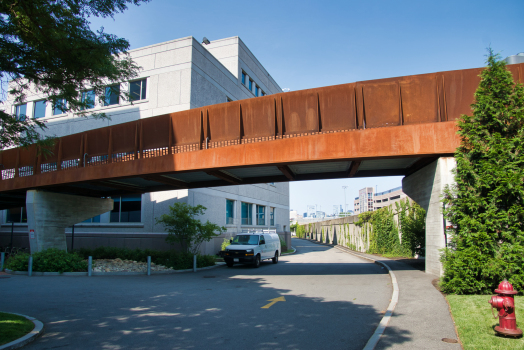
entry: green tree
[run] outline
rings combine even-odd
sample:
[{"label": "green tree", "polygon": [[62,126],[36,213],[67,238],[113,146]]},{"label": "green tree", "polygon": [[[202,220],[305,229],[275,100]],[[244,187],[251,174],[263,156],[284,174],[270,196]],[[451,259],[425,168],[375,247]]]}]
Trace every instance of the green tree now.
[{"label": "green tree", "polygon": [[473,116],[463,115],[459,121],[459,134],[462,142],[455,154],[457,165],[455,171],[455,185],[446,190],[443,200],[446,205],[445,216],[454,226],[451,248],[445,249],[442,257],[444,272],[441,285],[445,292],[461,294],[474,293],[491,293],[501,280],[506,278],[519,289],[524,288],[524,103],[524,90],[522,85],[514,83],[511,73],[507,70],[503,61],[489,49],[487,68],[482,71],[481,80],[472,105]]},{"label": "green tree", "polygon": [[409,252],[413,257],[415,254],[424,255],[425,243],[425,210],[417,204],[406,199],[395,203],[399,217],[400,228],[401,232],[402,240],[401,244],[404,252]]},{"label": "green tree", "polygon": [[210,241],[213,237],[217,237],[227,229],[225,227],[221,227],[208,221],[203,223],[194,216],[204,215],[207,208],[201,205],[194,206],[181,202],[175,202],[169,209],[169,214],[164,214],[155,220],[157,224],[162,224],[168,233],[165,241],[171,244],[180,243],[184,252],[189,252],[195,255],[198,254],[201,243]]},{"label": "green tree", "polygon": [[[127,9],[127,4],[137,5],[148,0],[3,0],[0,3],[0,77],[2,87],[0,103],[5,103],[7,92],[5,88],[7,81],[11,80],[9,93],[15,104],[24,103],[27,94],[31,92],[46,95],[49,103],[66,111],[72,111],[82,116],[86,115],[85,109],[93,102],[89,98],[82,100],[81,91],[91,89],[103,100],[107,93],[117,93],[117,90],[106,90],[109,83],[125,81],[137,75],[138,68],[127,54],[129,47],[129,41],[104,32],[103,28],[93,33],[89,26],[88,17],[112,17],[117,13]],[[25,116],[18,117],[9,111],[0,111],[0,148],[24,145],[43,141],[38,131],[45,128],[45,123]],[[104,118],[104,113],[92,115]]]}]

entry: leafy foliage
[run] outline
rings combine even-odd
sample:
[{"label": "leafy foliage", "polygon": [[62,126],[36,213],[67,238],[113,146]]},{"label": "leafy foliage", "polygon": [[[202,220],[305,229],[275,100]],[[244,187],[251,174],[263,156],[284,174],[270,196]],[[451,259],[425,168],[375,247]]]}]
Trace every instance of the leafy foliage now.
[{"label": "leafy foliage", "polygon": [[410,252],[411,256],[417,254],[423,256],[425,251],[425,210],[417,204],[406,199],[395,203],[399,217],[402,241],[401,243],[403,252]]},{"label": "leafy foliage", "polygon": [[441,287],[447,293],[467,294],[472,293],[490,293],[506,277],[518,290],[524,288],[524,145],[524,89],[522,85],[514,83],[511,73],[506,70],[505,63],[490,49],[486,69],[482,71],[480,84],[475,94],[475,100],[472,106],[473,116],[463,115],[458,123],[461,143],[455,154],[457,165],[455,171],[455,185],[447,189],[443,200],[446,205],[445,216],[454,226],[451,244],[452,248],[445,249],[442,257],[444,272]]},{"label": "leafy foliage", "polygon": [[[23,103],[29,91],[45,95],[52,106],[60,106],[63,111],[73,111],[80,115],[85,115],[84,110],[94,101],[82,100],[79,95],[82,90],[92,89],[103,101],[106,93],[105,87],[113,82],[125,81],[136,76],[139,68],[126,53],[129,48],[129,41],[104,32],[103,28],[94,33],[90,28],[88,18],[92,16],[99,17],[110,17],[127,9],[128,4],[138,5],[149,0],[104,0],[100,1],[84,0],[33,0],[29,1],[3,0],[0,5],[0,78],[2,85],[8,80],[12,80],[9,92],[15,104]],[[37,130],[45,128],[45,124],[38,120],[27,118],[17,118],[8,111],[0,111],[0,148],[30,144],[43,140]],[[91,115],[95,117],[105,117],[104,113]],[[5,91],[2,90],[1,100],[5,100]],[[44,145],[51,144],[48,140]]]},{"label": "leafy foliage", "polygon": [[[51,248],[46,250],[32,254],[33,258],[33,271],[38,272],[78,272],[87,271],[87,262],[79,255],[75,253],[69,253],[65,251],[54,248]],[[30,255],[26,253],[21,253],[7,260],[6,264],[6,268],[15,271],[28,271],[28,260]]]},{"label": "leafy foliage", "polygon": [[181,202],[175,202],[169,209],[169,214],[164,214],[156,219],[157,224],[162,224],[169,233],[165,241],[171,244],[180,243],[184,251],[189,252],[193,254],[197,254],[202,243],[210,241],[213,238],[219,236],[222,232],[226,231],[226,227],[221,227],[213,223],[208,220],[204,223],[194,217],[204,214],[207,208],[201,205],[194,206]]},{"label": "leafy foliage", "polygon": [[[175,251],[176,250],[162,251],[147,249],[135,249],[133,250],[125,248],[107,247],[98,247],[94,249],[80,248],[77,253],[85,259],[91,256],[95,259],[114,259],[119,258],[123,260],[130,260],[140,262],[146,262],[148,256],[151,256],[151,260],[153,263],[163,265],[177,270],[182,269],[189,269],[193,267],[193,256],[191,253]],[[215,266],[215,257],[210,255],[197,255],[197,267]]]}]

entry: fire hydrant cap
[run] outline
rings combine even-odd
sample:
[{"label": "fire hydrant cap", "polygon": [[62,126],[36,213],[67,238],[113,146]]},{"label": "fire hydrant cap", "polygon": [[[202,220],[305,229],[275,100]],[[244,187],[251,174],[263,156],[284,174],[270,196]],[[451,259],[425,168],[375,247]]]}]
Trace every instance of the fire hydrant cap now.
[{"label": "fire hydrant cap", "polygon": [[495,293],[500,294],[511,295],[515,295],[519,292],[515,291],[511,283],[509,283],[506,279],[500,283],[497,289],[495,289]]}]

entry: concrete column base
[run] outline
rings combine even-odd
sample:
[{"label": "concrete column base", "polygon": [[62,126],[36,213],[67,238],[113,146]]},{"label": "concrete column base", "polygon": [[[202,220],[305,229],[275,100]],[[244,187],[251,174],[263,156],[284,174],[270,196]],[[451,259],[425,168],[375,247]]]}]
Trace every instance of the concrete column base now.
[{"label": "concrete column base", "polygon": [[109,211],[113,209],[113,200],[69,195],[33,190],[28,190],[26,198],[26,204],[30,246],[31,253],[38,252],[50,248],[56,248],[67,251],[65,228],[73,225],[95,216]]},{"label": "concrete column base", "polygon": [[426,211],[426,231],[425,268],[426,272],[434,275],[441,276],[443,272],[439,249],[445,248],[444,224],[442,211],[443,207],[442,199],[443,191],[446,186],[454,183],[454,175],[451,170],[456,167],[456,160],[452,157],[443,157],[403,179],[402,184],[403,191]]}]

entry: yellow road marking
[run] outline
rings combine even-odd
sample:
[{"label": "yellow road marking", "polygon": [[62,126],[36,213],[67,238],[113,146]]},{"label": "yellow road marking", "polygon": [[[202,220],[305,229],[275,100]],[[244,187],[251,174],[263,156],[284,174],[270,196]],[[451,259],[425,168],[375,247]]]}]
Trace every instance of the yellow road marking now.
[{"label": "yellow road marking", "polygon": [[269,308],[276,303],[280,301],[286,301],[283,295],[280,297],[268,300],[268,301],[272,301],[270,303],[260,308],[268,309]]}]

